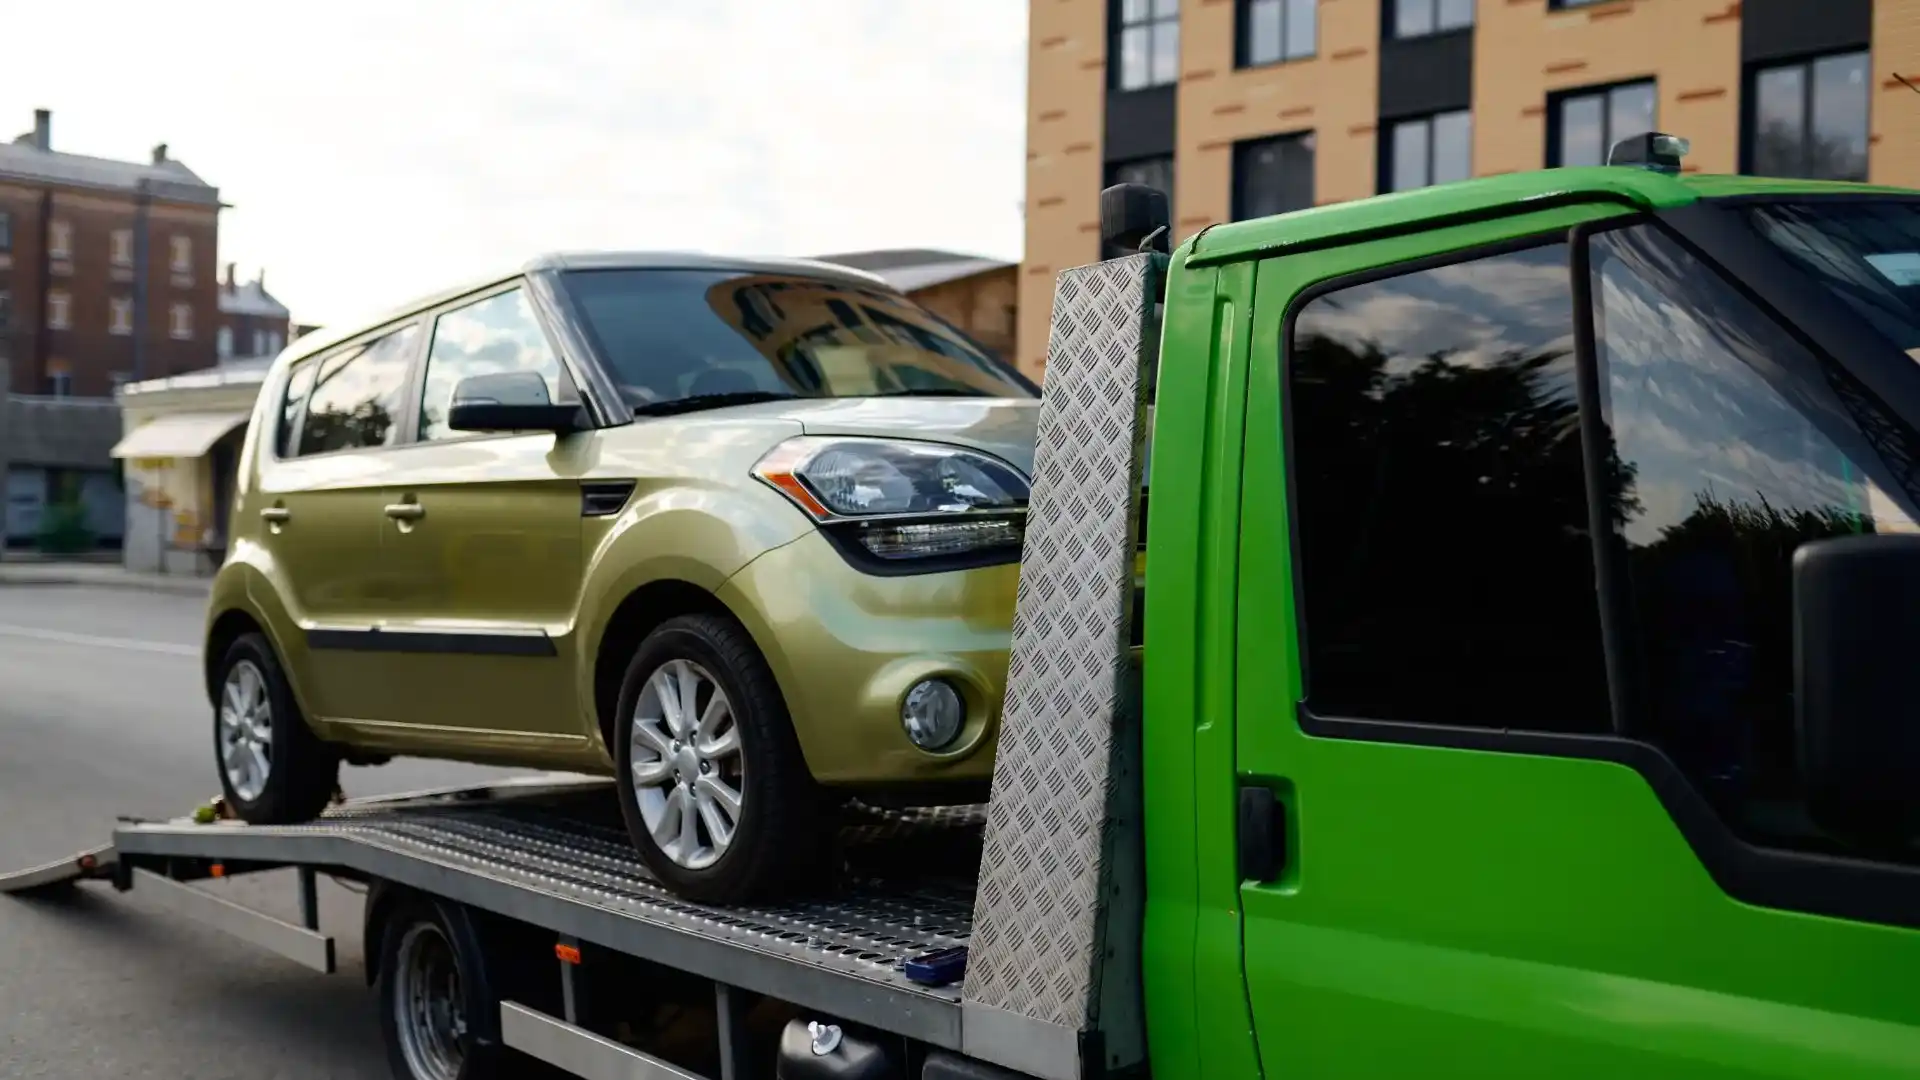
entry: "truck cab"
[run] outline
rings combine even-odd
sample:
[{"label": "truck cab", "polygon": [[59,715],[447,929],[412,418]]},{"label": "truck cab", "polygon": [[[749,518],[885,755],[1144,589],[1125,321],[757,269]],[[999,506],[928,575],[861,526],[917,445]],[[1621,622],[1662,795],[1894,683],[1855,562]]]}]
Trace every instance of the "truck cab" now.
[{"label": "truck cab", "polygon": [[1680,174],[1677,139],[1649,135],[1635,164],[1501,176],[1209,228],[1165,256],[1144,641],[1145,990],[1153,1072],[1159,1076],[1893,1077],[1920,1073],[1920,827],[1919,612],[1920,193],[1863,186]]}]

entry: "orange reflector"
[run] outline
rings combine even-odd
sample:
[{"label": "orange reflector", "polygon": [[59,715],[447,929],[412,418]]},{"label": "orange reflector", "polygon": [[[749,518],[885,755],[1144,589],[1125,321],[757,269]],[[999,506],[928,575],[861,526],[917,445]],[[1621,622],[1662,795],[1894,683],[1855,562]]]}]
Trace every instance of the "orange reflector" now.
[{"label": "orange reflector", "polygon": [[213,863],[210,868],[210,876],[217,879],[225,876],[226,871],[223,863]]},{"label": "orange reflector", "polygon": [[567,964],[578,965],[582,963],[582,956],[578,947],[562,943],[556,943],[554,950],[556,957]]},{"label": "orange reflector", "polygon": [[95,868],[97,864],[95,856],[88,854],[80,856],[78,863],[79,869],[89,871]]}]

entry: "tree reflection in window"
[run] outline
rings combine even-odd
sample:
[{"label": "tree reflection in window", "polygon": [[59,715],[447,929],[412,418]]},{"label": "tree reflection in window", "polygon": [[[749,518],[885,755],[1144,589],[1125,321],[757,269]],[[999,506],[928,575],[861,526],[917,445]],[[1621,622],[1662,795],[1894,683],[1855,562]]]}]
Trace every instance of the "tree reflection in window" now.
[{"label": "tree reflection in window", "polygon": [[304,455],[391,445],[407,382],[408,369],[417,335],[418,325],[412,325],[322,361],[314,387],[308,398],[308,409],[299,438],[299,454]]}]

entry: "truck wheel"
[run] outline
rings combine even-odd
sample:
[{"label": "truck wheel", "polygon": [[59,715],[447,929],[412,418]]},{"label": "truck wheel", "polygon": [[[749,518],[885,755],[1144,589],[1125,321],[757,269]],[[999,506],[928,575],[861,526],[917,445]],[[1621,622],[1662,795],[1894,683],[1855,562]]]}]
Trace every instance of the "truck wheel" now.
[{"label": "truck wheel", "polygon": [[780,886],[799,885],[819,868],[825,843],[819,797],[794,735],[788,713],[772,673],[744,629],[728,617],[704,614],[672,618],[647,636],[628,665],[620,692],[614,732],[622,813],[637,850],[657,879],[677,894],[696,901],[722,903],[743,901]]},{"label": "truck wheel", "polygon": [[480,937],[464,909],[409,895],[397,901],[385,920],[379,948],[376,998],[391,1071],[396,1080],[486,1080],[503,1074],[507,1051],[499,1039],[498,1005]]},{"label": "truck wheel", "polygon": [[315,735],[301,714],[273,650],[260,634],[246,634],[235,640],[222,660],[214,709],[214,737],[217,765],[226,801],[241,819],[253,824],[292,824],[312,820],[325,809],[337,788],[339,754]]}]

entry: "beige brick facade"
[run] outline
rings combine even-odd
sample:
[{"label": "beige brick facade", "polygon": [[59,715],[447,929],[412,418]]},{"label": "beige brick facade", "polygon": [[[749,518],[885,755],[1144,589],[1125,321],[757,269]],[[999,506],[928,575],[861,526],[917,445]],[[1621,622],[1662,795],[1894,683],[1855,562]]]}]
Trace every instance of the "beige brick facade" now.
[{"label": "beige brick facade", "polygon": [[[1478,0],[1472,37],[1473,172],[1480,176],[1539,168],[1547,163],[1547,101],[1555,92],[1648,77],[1657,79],[1656,126],[1692,139],[1688,171],[1731,172],[1739,167],[1742,87],[1742,4],[1737,0],[1620,0],[1564,11],[1550,10],[1546,0]],[[1382,0],[1319,0],[1317,47],[1312,57],[1249,70],[1236,67],[1236,3],[1231,0],[1183,0],[1175,132],[1175,238],[1184,238],[1231,215],[1234,145],[1243,140],[1290,133],[1314,133],[1314,201],[1325,203],[1364,197],[1377,190]],[[1032,375],[1042,372],[1054,274],[1097,258],[1097,193],[1103,178],[1108,0],[1031,0],[1026,258],[1020,276],[1017,360]],[[1920,0],[1879,0],[1873,14],[1870,177],[1876,182],[1920,187],[1920,96],[1893,77],[1897,71],[1920,84]]]}]

